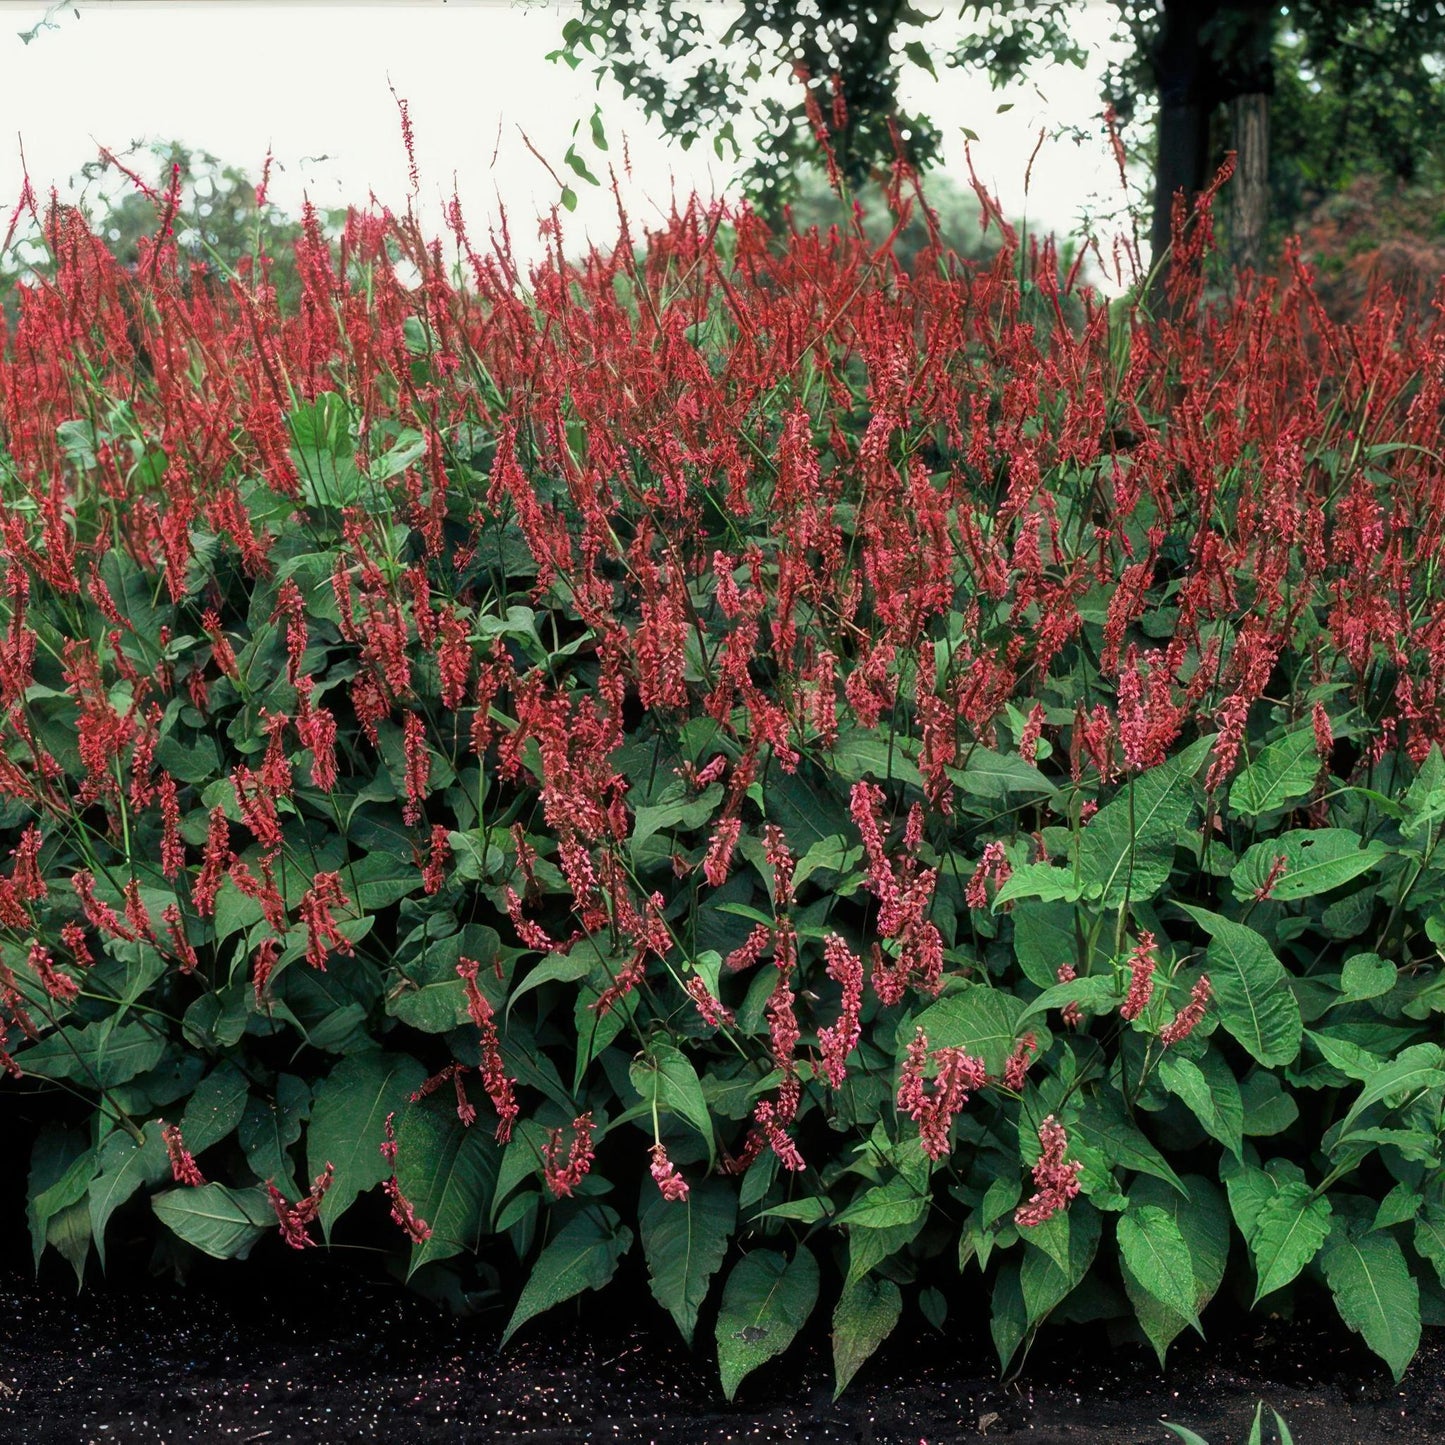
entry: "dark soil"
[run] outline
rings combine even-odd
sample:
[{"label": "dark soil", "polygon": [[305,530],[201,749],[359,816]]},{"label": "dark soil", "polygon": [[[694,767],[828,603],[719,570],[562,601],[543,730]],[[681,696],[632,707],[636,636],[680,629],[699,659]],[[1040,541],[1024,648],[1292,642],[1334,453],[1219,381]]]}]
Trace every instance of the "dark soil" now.
[{"label": "dark soil", "polygon": [[1159,1417],[1184,1422],[1215,1445],[1241,1445],[1260,1396],[1284,1414],[1299,1445],[1362,1445],[1445,1439],[1445,1342],[1433,1332],[1400,1387],[1355,1340],[1326,1321],[1268,1322],[1232,1336],[1178,1342],[1165,1374],[1141,1348],[1110,1349],[1101,1331],[1074,1327],[1039,1343],[1017,1383],[1000,1385],[984,1334],[916,1334],[890,1342],[834,1404],[826,1338],[814,1340],[752,1376],[733,1407],[719,1394],[709,1336],[690,1355],[650,1301],[595,1297],[582,1310],[562,1308],[527,1327],[501,1355],[496,1320],[460,1320],[402,1288],[313,1256],[298,1256],[281,1277],[242,1293],[219,1277],[180,1288],[152,1283],[73,1294],[58,1273],[39,1287],[18,1272],[0,1272],[0,1442],[6,1445],[101,1443],[398,1441],[621,1442],[625,1444],[802,1441],[943,1445],[957,1441],[1104,1442],[1109,1445],[1173,1441]]}]

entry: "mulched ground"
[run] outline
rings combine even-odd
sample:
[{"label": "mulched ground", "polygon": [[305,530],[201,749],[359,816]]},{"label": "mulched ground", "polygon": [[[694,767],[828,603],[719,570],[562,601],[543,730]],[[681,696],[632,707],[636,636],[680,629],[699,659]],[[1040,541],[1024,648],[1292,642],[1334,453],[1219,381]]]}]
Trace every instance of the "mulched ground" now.
[{"label": "mulched ground", "polygon": [[1159,1445],[1174,1439],[1159,1423],[1161,1415],[1187,1424],[1216,1445],[1240,1445],[1259,1396],[1283,1412],[1299,1445],[1350,1445],[1445,1440],[1445,1340],[1433,1334],[1398,1388],[1354,1339],[1318,1322],[1271,1322],[1234,1336],[1178,1342],[1165,1375],[1142,1349],[1107,1349],[1100,1331],[1069,1329],[1039,1343],[1016,1384],[999,1385],[986,1337],[926,1334],[893,1340],[833,1404],[826,1338],[757,1372],[730,1407],[717,1390],[709,1338],[692,1357],[656,1311],[613,1297],[536,1321],[499,1355],[496,1319],[458,1319],[401,1287],[308,1255],[259,1291],[206,1280],[186,1288],[148,1283],[77,1295],[48,1270],[40,1287],[15,1270],[0,1270],[0,1442],[7,1445],[215,1442],[623,1442],[627,1445],[721,1445],[726,1442],[818,1441],[867,1445],[1013,1441]]}]

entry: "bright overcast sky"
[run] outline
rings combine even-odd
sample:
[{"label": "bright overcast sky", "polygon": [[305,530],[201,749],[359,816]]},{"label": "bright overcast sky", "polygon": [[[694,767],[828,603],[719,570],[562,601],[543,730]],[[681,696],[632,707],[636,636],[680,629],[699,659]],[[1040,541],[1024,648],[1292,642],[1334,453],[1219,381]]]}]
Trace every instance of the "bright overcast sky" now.
[{"label": "bright overcast sky", "polygon": [[[725,191],[732,170],[702,144],[685,154],[612,88],[599,92],[591,75],[544,58],[558,46],[568,4],[482,0],[302,4],[281,0],[76,0],[61,7],[29,0],[0,0],[0,218],[13,207],[22,187],[21,145],[32,182],[41,196],[54,184],[66,199],[73,176],[104,147],[123,154],[135,141],[180,140],[257,175],[269,146],[283,170],[274,172],[270,198],[294,213],[307,190],[320,207],[366,202],[369,193],[398,211],[407,203],[407,164],[391,87],[409,103],[421,179],[420,210],[427,231],[441,232],[441,203],[455,183],[475,239],[483,238],[501,196],[520,252],[536,254],[536,218],[558,201],[559,188],[522,136],[560,173],[575,122],[579,153],[599,176],[609,160],[621,169],[622,135],[629,141],[633,175],[622,191],[631,216],[645,223],[666,209],[670,193]],[[965,183],[962,126],[976,131],[975,165],[1009,212],[1043,228],[1072,232],[1079,212],[1101,197],[1118,198],[1118,177],[1103,141],[1047,140],[1034,163],[1029,196],[1022,176],[1041,129],[1088,125],[1098,115],[1100,53],[1088,72],[1054,66],[1008,92],[992,92],[984,78],[939,68],[940,84],[915,69],[903,102],[931,116],[946,135],[946,172]],[[579,209],[564,221],[570,250],[586,236],[608,242],[617,234],[615,207],[606,193],[578,184]],[[1080,40],[1103,44],[1111,7],[1097,3],[1081,18]],[[611,149],[603,156],[591,147],[586,119],[599,101]],[[725,24],[733,5],[710,0],[709,19]],[[953,32],[949,19],[936,21],[940,50]],[[20,36],[48,14],[53,22],[24,43]]]}]

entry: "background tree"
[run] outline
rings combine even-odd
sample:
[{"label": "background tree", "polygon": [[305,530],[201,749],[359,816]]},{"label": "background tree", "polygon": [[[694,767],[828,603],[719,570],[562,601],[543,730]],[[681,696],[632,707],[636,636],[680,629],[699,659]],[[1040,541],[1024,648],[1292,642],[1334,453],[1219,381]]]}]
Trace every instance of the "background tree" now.
[{"label": "background tree", "polygon": [[[1287,140],[1308,130],[1307,162],[1291,152],[1282,181],[1287,196],[1300,193],[1304,174],[1336,180],[1371,151],[1397,172],[1438,151],[1445,124],[1437,88],[1445,42],[1444,0],[1111,0],[1117,36],[1128,41],[1128,58],[1105,77],[1104,96],[1126,122],[1155,126],[1152,242],[1156,261],[1168,243],[1171,199],[1178,190],[1191,199],[1205,186],[1228,148],[1239,155],[1229,228],[1237,260],[1259,263],[1272,199],[1270,126],[1280,93],[1288,98],[1282,129]],[[558,56],[575,66],[588,58],[686,146],[710,137],[719,155],[742,156],[732,123],[747,112],[759,131],[745,179],[752,196],[774,211],[795,184],[798,162],[818,156],[800,85],[786,103],[768,90],[767,79],[796,69],[826,116],[836,86],[849,120],[831,136],[845,177],[853,182],[891,160],[899,141],[913,164],[925,169],[940,157],[940,133],[927,117],[901,111],[898,88],[909,68],[978,67],[1001,86],[1041,59],[1082,65],[1088,60],[1074,33],[1083,0],[965,0],[957,13],[973,27],[945,51],[936,44],[939,18],[903,0],[813,0],[806,14],[790,0],[745,0],[724,30],[695,11],[657,0],[618,6],[611,0],[581,0],[581,13],[567,22]]]}]

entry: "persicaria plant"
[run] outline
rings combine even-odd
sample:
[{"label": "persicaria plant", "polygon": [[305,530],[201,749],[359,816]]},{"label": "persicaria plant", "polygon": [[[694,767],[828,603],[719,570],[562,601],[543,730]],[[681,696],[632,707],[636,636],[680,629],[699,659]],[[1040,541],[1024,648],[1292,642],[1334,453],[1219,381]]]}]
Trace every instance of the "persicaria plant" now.
[{"label": "persicaria plant", "polygon": [[[50,262],[19,277],[0,369],[0,1058],[8,1094],[54,1104],[30,1162],[30,1231],[82,1271],[122,1225],[222,1258],[313,1247],[375,1218],[418,1271],[521,1278],[506,1333],[638,1259],[684,1337],[711,1330],[726,1392],[828,1310],[841,1389],[913,1301],[940,1328],[951,1303],[986,1312],[1004,1365],[1053,1317],[1098,1322],[1164,1350],[1223,1290],[1269,1309],[1323,1295],[1399,1376],[1445,1299],[1440,946],[1445,945],[1444,467],[1445,329],[1406,321],[1383,293],[1349,326],[1325,318],[1302,263],[1218,299],[1203,291],[1207,212],[1179,218],[1167,308],[1104,302],[1044,243],[1025,252],[982,191],[1003,238],[995,265],[966,267],[936,237],[908,274],[856,234],[774,232],[751,210],[687,206],[655,232],[569,262],[550,218],[551,259],[521,276],[504,242],[479,252],[452,207],[460,271],[405,218],[355,212],[332,239],[309,212],[294,258],[300,303],[283,310],[264,254],[222,276],[187,265],[163,226],[127,272],[74,209],[21,202],[42,226]],[[900,221],[925,204],[900,165],[889,196]]]}]

